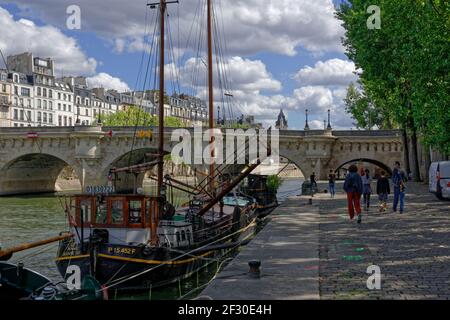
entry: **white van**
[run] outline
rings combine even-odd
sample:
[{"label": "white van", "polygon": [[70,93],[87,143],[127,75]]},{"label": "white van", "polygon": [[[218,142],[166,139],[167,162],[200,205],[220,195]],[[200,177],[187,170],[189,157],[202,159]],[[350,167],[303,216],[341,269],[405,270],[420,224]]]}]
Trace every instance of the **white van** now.
[{"label": "white van", "polygon": [[429,172],[429,191],[434,194],[435,194],[438,199],[442,200],[446,199],[450,199],[450,161],[443,161],[439,162],[433,162],[430,167]]}]

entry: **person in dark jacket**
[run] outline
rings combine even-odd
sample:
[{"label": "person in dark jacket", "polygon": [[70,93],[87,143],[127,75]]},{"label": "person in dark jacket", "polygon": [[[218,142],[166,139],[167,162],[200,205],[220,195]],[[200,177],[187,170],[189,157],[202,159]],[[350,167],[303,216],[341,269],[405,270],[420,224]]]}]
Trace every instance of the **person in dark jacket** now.
[{"label": "person in dark jacket", "polygon": [[385,171],[381,171],[381,175],[377,181],[377,194],[379,198],[380,204],[380,212],[386,212],[387,208],[388,195],[390,194],[390,184],[388,179],[385,175]]},{"label": "person in dark jacket", "polygon": [[407,177],[405,173],[401,168],[400,166],[400,162],[396,161],[394,167],[394,169],[392,175],[392,181],[394,192],[393,208],[393,212],[396,212],[397,210],[398,203],[400,203],[400,213],[401,215],[404,211],[404,202],[406,187],[406,182],[408,181]]},{"label": "person in dark jacket", "polygon": [[363,186],[361,177],[358,173],[358,169],[356,165],[351,165],[349,168],[349,173],[346,177],[344,184],[344,189],[347,194],[348,204],[348,210],[351,221],[353,220],[356,210],[357,218],[357,222],[361,224],[361,207],[360,203],[361,195],[363,191]]},{"label": "person in dark jacket", "polygon": [[336,175],[333,170],[330,170],[329,176],[328,177],[329,183],[329,187],[331,198],[334,198],[335,196],[335,187]]},{"label": "person in dark jacket", "polygon": [[316,191],[317,189],[317,185],[315,172],[313,172],[310,177],[310,181],[311,195],[314,196],[315,189]]}]

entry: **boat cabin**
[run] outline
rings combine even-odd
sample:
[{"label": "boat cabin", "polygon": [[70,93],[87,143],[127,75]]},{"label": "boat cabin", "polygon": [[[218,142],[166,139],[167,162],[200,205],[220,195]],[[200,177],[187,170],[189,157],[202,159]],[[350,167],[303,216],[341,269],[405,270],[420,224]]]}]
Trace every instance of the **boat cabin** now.
[{"label": "boat cabin", "polygon": [[[152,238],[152,233],[156,234],[160,242],[164,243],[169,246],[176,246],[176,247],[188,245],[192,242],[192,224],[185,222],[184,216],[175,216],[168,220],[163,220],[158,215],[158,198],[141,195],[76,195],[71,200],[71,207],[69,220],[71,228],[77,229],[100,230],[105,238],[105,242],[112,244],[126,244],[130,245],[135,244],[148,243]],[[81,232],[81,239],[88,240],[90,232]]]}]

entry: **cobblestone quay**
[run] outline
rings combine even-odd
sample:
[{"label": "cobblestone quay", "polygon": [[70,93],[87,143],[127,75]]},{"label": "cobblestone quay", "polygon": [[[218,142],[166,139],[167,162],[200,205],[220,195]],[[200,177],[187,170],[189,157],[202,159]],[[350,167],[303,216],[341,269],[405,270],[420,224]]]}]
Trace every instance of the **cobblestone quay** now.
[{"label": "cobblestone quay", "polygon": [[[342,181],[336,187],[338,192],[336,198],[331,199],[328,193],[319,193],[313,196],[313,206],[306,204],[309,197],[292,197],[273,213],[272,220],[257,236],[218,276],[202,293],[203,298],[222,299],[432,299],[450,299],[450,202],[439,201],[429,193],[426,184],[408,183],[404,214],[378,212],[378,201],[375,195],[368,213],[364,212],[361,225],[349,220],[346,205],[346,196],[342,190]],[[381,272],[381,288],[372,290],[368,289],[367,282],[372,273],[368,273],[368,266],[377,265]],[[261,260],[261,279],[248,278],[248,260]],[[319,189],[325,191],[327,184],[319,183]],[[392,195],[388,206],[392,211]]]},{"label": "cobblestone quay", "polygon": [[[392,213],[392,195],[389,200],[389,213],[378,213],[377,199],[373,199],[369,213],[363,213],[362,225],[358,225],[349,219],[346,208],[345,194],[341,191],[335,199],[330,199],[328,194],[315,195],[315,201],[320,201],[320,230],[319,234],[320,254],[320,299],[450,299],[450,202],[439,201],[429,193],[427,186],[423,184],[409,183],[405,201],[406,201],[405,214]],[[368,290],[367,285],[368,274],[366,269],[372,265],[380,266],[381,273],[381,290]],[[337,189],[342,191],[342,185],[338,185]],[[326,188],[324,184],[321,189]]]}]

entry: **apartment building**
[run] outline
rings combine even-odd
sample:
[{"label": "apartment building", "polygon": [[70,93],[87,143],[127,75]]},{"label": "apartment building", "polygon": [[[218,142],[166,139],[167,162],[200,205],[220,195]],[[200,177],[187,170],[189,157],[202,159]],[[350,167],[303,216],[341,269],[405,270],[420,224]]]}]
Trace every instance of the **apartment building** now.
[{"label": "apartment building", "polygon": [[11,126],[10,123],[10,114],[12,102],[12,87],[11,83],[8,78],[8,71],[6,70],[0,69],[0,127],[7,127]]},{"label": "apartment building", "polygon": [[19,127],[32,126],[36,119],[37,115],[34,106],[34,90],[32,77],[26,74],[18,72],[11,72],[9,75],[11,83],[11,92],[12,106],[10,112],[10,126],[15,127]]},{"label": "apartment building", "polygon": [[71,87],[73,91],[73,103],[75,122],[76,125],[91,125],[95,123],[95,119],[92,105],[93,103],[93,94],[92,90],[88,88],[86,78],[84,77],[65,77],[59,80],[65,83]]},{"label": "apartment building", "polygon": [[103,116],[108,115],[114,113],[118,111],[121,103],[120,96],[116,91],[110,90],[106,90],[103,88],[92,88],[93,105],[94,115],[97,119],[99,115]]},{"label": "apartment building", "polygon": [[[119,92],[102,88],[89,88],[85,77],[64,77],[58,80],[55,75],[55,62],[50,58],[35,57],[32,53],[26,52],[18,55],[7,56],[7,62],[8,70],[0,69],[0,126],[12,127],[35,126],[58,126],[93,125],[97,123],[101,115],[105,115],[126,110],[133,106],[141,107],[145,112],[154,115],[158,115],[159,90],[152,90],[133,92]],[[164,116],[178,117],[186,127],[207,122],[208,112],[205,103],[197,98],[181,94],[170,97],[166,95],[164,101]]]},{"label": "apartment building", "polygon": [[76,111],[74,105],[74,97],[73,88],[68,84],[62,81],[58,80],[55,82],[54,97],[54,104],[56,108],[55,116],[57,120],[56,125],[59,126],[71,126],[75,125],[76,121]]}]

